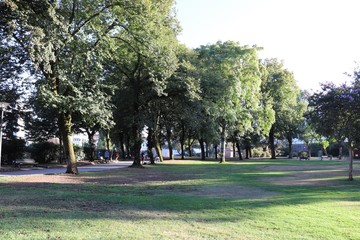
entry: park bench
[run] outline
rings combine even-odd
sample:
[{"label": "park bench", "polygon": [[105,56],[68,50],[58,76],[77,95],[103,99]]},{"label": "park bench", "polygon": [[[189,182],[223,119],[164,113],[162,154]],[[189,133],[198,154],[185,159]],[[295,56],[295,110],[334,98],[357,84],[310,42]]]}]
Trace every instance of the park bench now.
[{"label": "park bench", "polygon": [[333,156],[331,155],[326,155],[328,156],[324,155],[326,156],[321,156],[321,160],[327,160],[325,159],[329,160],[332,160]]},{"label": "park bench", "polygon": [[299,156],[299,159],[302,160],[309,160],[309,157],[307,156]]},{"label": "park bench", "polygon": [[18,159],[13,162],[13,163],[15,167],[28,166],[36,167],[39,164],[33,159],[31,159],[27,158],[29,159]]}]

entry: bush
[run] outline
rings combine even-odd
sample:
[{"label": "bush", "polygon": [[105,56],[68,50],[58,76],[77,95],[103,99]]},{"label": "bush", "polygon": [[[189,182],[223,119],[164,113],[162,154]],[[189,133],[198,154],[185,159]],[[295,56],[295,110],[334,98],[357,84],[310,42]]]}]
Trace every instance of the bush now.
[{"label": "bush", "polygon": [[264,148],[260,147],[259,147],[252,149],[252,156],[256,158],[262,157],[260,158],[266,158],[271,156],[271,153],[270,152],[266,150],[264,152]]},{"label": "bush", "polygon": [[60,158],[59,150],[59,146],[60,145],[49,142],[42,142],[38,143],[35,143],[31,145],[30,144],[29,151],[31,154],[31,158],[40,163],[47,163],[51,162]]},{"label": "bush", "polygon": [[84,151],[85,157],[83,158],[90,160],[90,159],[94,159],[96,158],[95,155],[96,155],[94,151],[93,151],[94,149],[88,146],[84,146],[83,149],[83,153]]},{"label": "bush", "polygon": [[82,147],[75,145],[73,146],[76,160],[81,160],[85,159],[85,155],[83,147]]},{"label": "bush", "polygon": [[25,144],[26,146],[25,140],[18,139],[14,139],[12,140],[3,140],[2,145],[2,156],[4,156],[2,159],[3,161],[9,163],[7,164],[12,164],[12,161],[17,159],[21,159],[24,155],[26,148]]}]

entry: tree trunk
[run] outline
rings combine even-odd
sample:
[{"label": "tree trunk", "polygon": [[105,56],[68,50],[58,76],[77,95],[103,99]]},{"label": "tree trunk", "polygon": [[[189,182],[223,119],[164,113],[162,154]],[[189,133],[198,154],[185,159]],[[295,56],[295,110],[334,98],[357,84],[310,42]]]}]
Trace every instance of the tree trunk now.
[{"label": "tree trunk", "polygon": [[155,121],[154,138],[155,149],[160,162],[163,162],[164,160],[163,158],[161,146],[160,139],[161,132],[160,127],[160,110],[157,114]]},{"label": "tree trunk", "polygon": [[341,160],[342,158],[342,149],[343,149],[341,145],[339,148],[339,154],[338,159]]},{"label": "tree trunk", "polygon": [[269,133],[269,139],[271,151],[271,159],[276,159],[275,144],[275,138],[274,133],[275,135],[274,129],[275,131],[274,126],[272,126]]},{"label": "tree trunk", "polygon": [[130,138],[128,134],[126,136],[126,147],[125,145],[126,149],[126,158],[130,159],[132,157],[131,155],[130,142]]},{"label": "tree trunk", "polygon": [[293,138],[290,136],[289,135],[287,139],[288,141],[289,155],[289,159],[292,159],[293,157],[293,153],[292,148]]},{"label": "tree trunk", "polygon": [[209,145],[207,141],[205,141],[205,149],[206,153],[205,154],[206,158],[209,158]]},{"label": "tree trunk", "polygon": [[160,143],[160,133],[157,131],[154,132],[155,136],[154,138],[155,148],[156,152],[160,162],[163,162],[163,158],[162,151]]},{"label": "tree trunk", "polygon": [[185,155],[184,142],[181,141],[180,143],[181,145],[181,159],[184,160],[185,159]]},{"label": "tree trunk", "polygon": [[232,143],[232,148],[233,158],[235,158],[236,152],[236,144],[234,139]]},{"label": "tree trunk", "polygon": [[120,148],[121,152],[121,158],[124,159],[126,158],[126,153],[124,145],[124,135],[125,134],[121,133],[119,135]]},{"label": "tree trunk", "polygon": [[327,148],[324,148],[323,146],[324,155],[327,156],[328,156]]},{"label": "tree trunk", "polygon": [[156,140],[155,143],[155,147],[157,155],[159,158],[160,162],[163,162],[163,158],[162,151],[160,144],[158,140]]},{"label": "tree trunk", "polygon": [[184,147],[185,143],[185,125],[182,121],[181,129],[182,128],[180,137],[181,151],[181,159],[184,160],[185,158],[185,151]]},{"label": "tree trunk", "polygon": [[153,137],[154,139],[153,132],[152,128],[148,128],[147,146],[148,150],[147,148],[147,153],[150,160],[151,165],[152,164],[155,164],[153,153],[154,144]]},{"label": "tree trunk", "polygon": [[249,159],[249,148],[247,145],[245,148],[245,159]]},{"label": "tree trunk", "polygon": [[192,157],[192,145],[191,138],[188,138],[188,145],[189,157]]},{"label": "tree trunk", "polygon": [[205,156],[205,150],[204,141],[202,138],[200,139],[199,140],[201,151],[201,160],[205,160],[206,159]]},{"label": "tree trunk", "polygon": [[110,152],[111,148],[110,134],[110,130],[108,128],[106,131],[106,147],[109,152]]},{"label": "tree trunk", "polygon": [[86,131],[88,136],[89,146],[90,152],[88,153],[90,158],[89,160],[92,161],[94,161],[94,154],[95,148],[94,139],[95,131],[87,130]]},{"label": "tree trunk", "polygon": [[350,145],[349,147],[349,167],[348,176],[348,180],[351,181],[353,180],[353,161],[354,151],[352,147]]},{"label": "tree trunk", "polygon": [[174,160],[173,152],[172,143],[172,133],[171,128],[166,128],[166,136],[168,144],[169,154],[169,156],[170,160]]},{"label": "tree trunk", "polygon": [[308,150],[308,160],[311,160],[311,145],[309,141],[308,143],[306,143]]},{"label": "tree trunk", "polygon": [[238,140],[236,140],[236,146],[238,150],[239,160],[243,160],[241,152],[240,141]]},{"label": "tree trunk", "polygon": [[64,138],[60,135],[62,134],[60,132],[59,139],[59,163],[62,164],[66,162],[66,160],[63,141],[62,139]]},{"label": "tree trunk", "polygon": [[135,124],[133,124],[132,128],[132,132],[133,144],[131,148],[131,154],[134,159],[133,162],[132,167],[141,167],[141,159],[140,155],[142,140],[141,136],[141,132],[140,127]]},{"label": "tree trunk", "polygon": [[71,135],[72,129],[71,131],[72,121],[71,114],[69,113],[64,113],[59,115],[59,129],[63,139],[64,148],[65,152],[65,156],[67,161],[67,168],[66,173],[71,174],[78,174],[78,171],[76,161]]},{"label": "tree trunk", "polygon": [[215,145],[214,147],[215,155],[215,159],[218,159],[218,145]]},{"label": "tree trunk", "polygon": [[220,163],[225,163],[226,161],[225,155],[226,151],[225,153],[226,141],[225,143],[226,139],[226,123],[223,123],[222,126],[221,133],[221,137],[220,154]]}]

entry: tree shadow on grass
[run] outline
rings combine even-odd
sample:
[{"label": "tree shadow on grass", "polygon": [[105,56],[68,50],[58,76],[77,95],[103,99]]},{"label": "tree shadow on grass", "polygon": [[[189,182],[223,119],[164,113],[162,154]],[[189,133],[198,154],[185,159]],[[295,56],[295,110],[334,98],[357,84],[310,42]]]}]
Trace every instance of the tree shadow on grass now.
[{"label": "tree shadow on grass", "polygon": [[[2,194],[0,201],[1,209],[0,222],[10,222],[16,218],[19,221],[30,219],[45,221],[66,219],[75,220],[86,220],[104,219],[140,222],[146,220],[168,219],[173,220],[215,222],[239,221],[257,218],[257,213],[273,207],[293,205],[300,205],[333,201],[350,201],[359,202],[360,194],[358,190],[360,185],[358,181],[350,182],[339,179],[325,179],[333,173],[333,169],[320,169],[321,174],[313,169],[275,169],[265,172],[256,165],[225,165],[195,166],[190,164],[179,166],[154,166],[144,169],[125,169],[94,173],[83,174],[79,176],[62,175],[45,177],[41,180],[36,178],[22,178],[22,180],[0,184],[0,190]],[[297,185],[289,182],[289,177],[300,179],[308,178],[312,175],[312,179],[327,181],[331,184],[320,186],[311,181],[306,185]],[[11,223],[3,226],[12,229]],[[223,214],[230,209],[232,214]],[[203,212],[213,212],[208,215]],[[285,184],[276,184],[278,181]]]}]

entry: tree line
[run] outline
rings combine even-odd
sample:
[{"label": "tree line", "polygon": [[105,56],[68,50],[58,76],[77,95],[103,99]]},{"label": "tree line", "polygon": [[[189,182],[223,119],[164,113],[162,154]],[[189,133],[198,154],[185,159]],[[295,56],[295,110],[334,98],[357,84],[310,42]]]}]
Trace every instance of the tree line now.
[{"label": "tree line", "polygon": [[[330,121],[334,114],[324,112],[332,107],[322,103],[334,87],[330,85],[324,86],[324,91],[310,97],[299,89],[292,72],[286,69],[281,61],[275,59],[259,59],[258,54],[261,48],[257,46],[245,46],[233,41],[219,42],[190,49],[178,42],[177,37],[181,29],[174,12],[174,0],[41,0],[31,1],[5,0],[0,2],[0,39],[1,64],[0,83],[1,101],[13,102],[26,101],[34,112],[26,118],[26,126],[29,131],[29,138],[38,141],[55,136],[61,138],[67,163],[67,173],[78,173],[71,136],[75,132],[83,132],[88,135],[90,147],[94,147],[93,140],[95,133],[101,130],[105,133],[107,148],[111,149],[111,141],[119,146],[122,154],[126,153],[134,159],[133,166],[140,166],[142,134],[146,128],[148,148],[155,150],[162,160],[161,149],[164,139],[173,158],[172,146],[175,139],[180,143],[183,159],[186,146],[190,147],[195,139],[200,144],[202,160],[206,158],[210,146],[219,146],[220,162],[225,162],[225,146],[230,140],[237,146],[239,157],[242,158],[240,149],[244,148],[248,154],[253,144],[261,142],[270,147],[272,159],[276,157],[276,139],[286,139],[289,144],[289,157],[292,157],[291,142],[302,134],[305,142],[308,132],[315,131],[325,137],[335,136],[340,130],[326,130],[322,121]],[[343,144],[357,140],[351,136],[344,134],[336,138]],[[335,126],[348,124],[350,118]],[[152,150],[148,155],[153,163]]]}]

